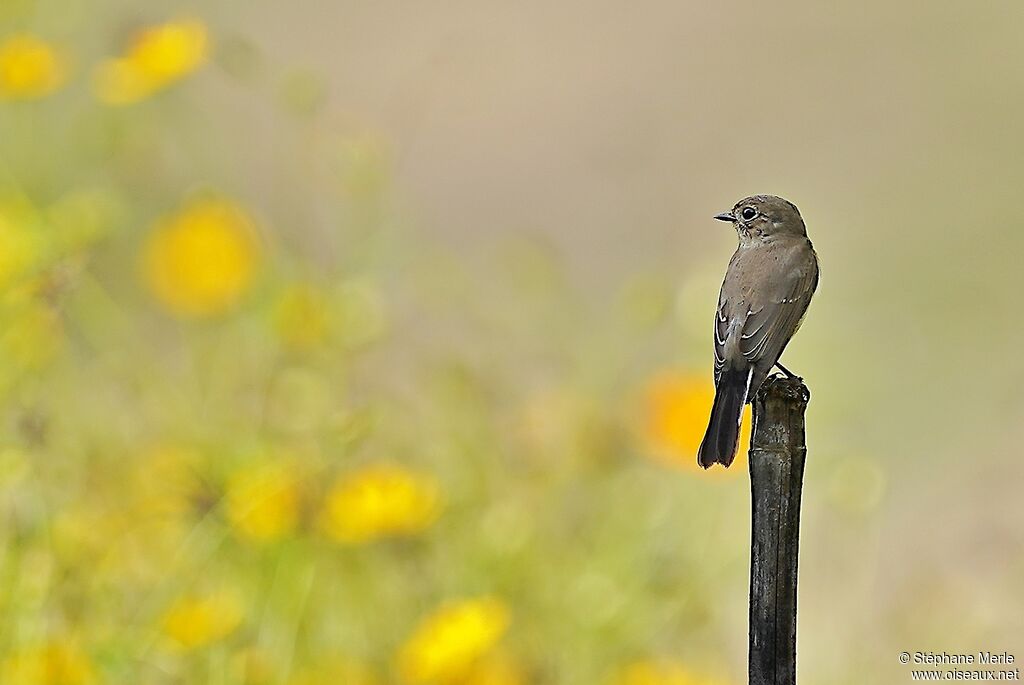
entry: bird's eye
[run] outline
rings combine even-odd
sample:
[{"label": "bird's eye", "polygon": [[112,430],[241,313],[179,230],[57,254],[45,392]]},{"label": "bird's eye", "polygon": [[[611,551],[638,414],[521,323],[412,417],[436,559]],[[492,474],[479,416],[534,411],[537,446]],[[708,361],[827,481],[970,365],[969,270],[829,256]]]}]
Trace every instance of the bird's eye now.
[{"label": "bird's eye", "polygon": [[741,213],[742,218],[746,221],[749,221],[753,219],[757,216],[757,212],[755,208],[747,206],[743,209]]}]

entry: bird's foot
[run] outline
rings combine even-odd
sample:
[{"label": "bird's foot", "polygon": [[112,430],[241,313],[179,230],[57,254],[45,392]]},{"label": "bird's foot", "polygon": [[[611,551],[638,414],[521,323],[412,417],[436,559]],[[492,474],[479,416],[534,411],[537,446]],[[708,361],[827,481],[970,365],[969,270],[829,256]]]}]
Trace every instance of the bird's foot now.
[{"label": "bird's foot", "polygon": [[787,378],[802,381],[802,377],[798,376],[789,370],[779,362],[776,362],[774,366],[778,368],[785,374]]}]

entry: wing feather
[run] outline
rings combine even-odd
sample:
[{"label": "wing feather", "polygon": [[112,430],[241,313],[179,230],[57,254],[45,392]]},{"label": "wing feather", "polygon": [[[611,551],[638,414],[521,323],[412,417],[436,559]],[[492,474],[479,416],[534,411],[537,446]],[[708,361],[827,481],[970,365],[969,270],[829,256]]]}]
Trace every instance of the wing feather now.
[{"label": "wing feather", "polygon": [[720,295],[719,305],[715,316],[714,351],[715,360],[714,369],[714,375],[716,384],[718,383],[725,360],[725,354],[724,349],[728,334],[729,321],[728,312],[728,303],[726,299]]},{"label": "wing feather", "polygon": [[785,345],[795,332],[809,304],[817,283],[817,269],[799,269],[790,273],[788,280],[779,291],[783,295],[768,299],[758,311],[750,313],[744,322],[739,341],[739,348],[743,356],[749,361],[753,363],[774,355],[773,365]]}]

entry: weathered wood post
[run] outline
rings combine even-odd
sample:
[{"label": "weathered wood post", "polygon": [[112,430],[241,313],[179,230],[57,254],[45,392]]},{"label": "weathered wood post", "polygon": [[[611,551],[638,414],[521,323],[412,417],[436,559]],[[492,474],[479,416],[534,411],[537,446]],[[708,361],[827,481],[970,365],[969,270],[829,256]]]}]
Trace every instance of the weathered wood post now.
[{"label": "weathered wood post", "polygon": [[800,379],[774,376],[765,381],[753,401],[753,428],[749,456],[752,502],[752,523],[749,616],[749,685],[796,685],[796,615],[799,527],[802,482],[806,455],[804,415],[810,396],[809,391]]}]

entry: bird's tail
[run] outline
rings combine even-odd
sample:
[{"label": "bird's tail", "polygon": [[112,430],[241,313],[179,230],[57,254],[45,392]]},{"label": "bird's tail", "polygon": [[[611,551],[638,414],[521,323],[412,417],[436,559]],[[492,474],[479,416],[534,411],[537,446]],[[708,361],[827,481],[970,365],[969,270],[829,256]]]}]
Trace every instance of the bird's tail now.
[{"label": "bird's tail", "polygon": [[739,432],[743,409],[746,402],[753,371],[753,366],[737,369],[727,365],[720,374],[707,430],[698,452],[698,462],[705,470],[715,463],[720,463],[726,468],[732,463],[738,448]]}]

